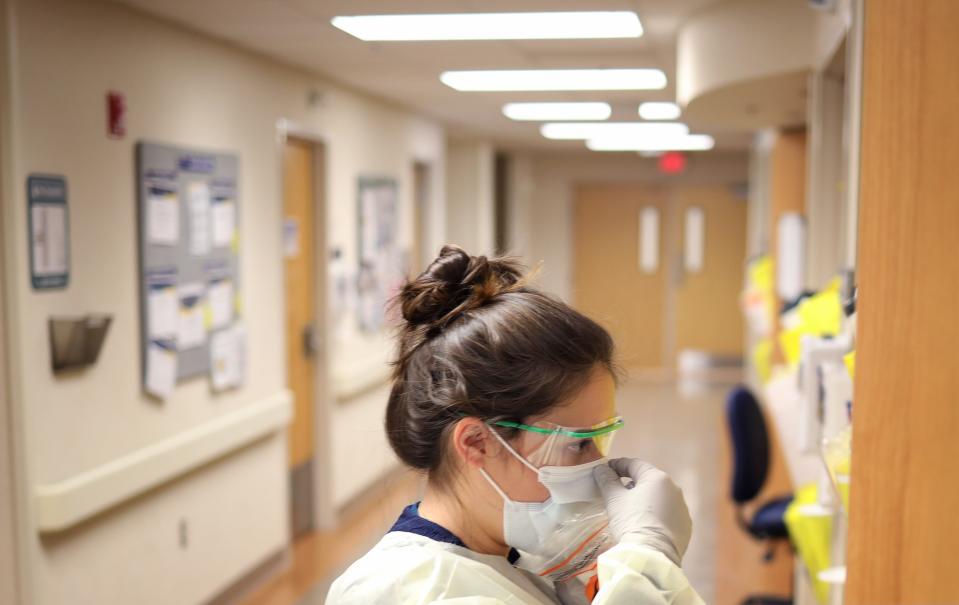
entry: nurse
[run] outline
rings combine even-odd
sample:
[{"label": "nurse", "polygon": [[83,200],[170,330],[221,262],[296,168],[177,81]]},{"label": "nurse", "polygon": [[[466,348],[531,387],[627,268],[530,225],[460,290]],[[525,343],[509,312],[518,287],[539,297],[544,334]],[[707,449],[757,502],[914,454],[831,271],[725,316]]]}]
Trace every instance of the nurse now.
[{"label": "nurse", "polygon": [[426,474],[427,486],[422,501],[406,507],[389,533],[333,583],[326,602],[332,605],[365,605],[394,603],[519,604],[702,604],[679,567],[691,535],[691,520],[679,488],[663,472],[639,460],[606,458],[612,438],[625,421],[615,413],[616,374],[611,337],[601,326],[565,304],[531,287],[520,266],[508,259],[471,256],[455,246],[446,246],[422,275],[406,283],[396,300],[403,317],[385,428],[391,447],[405,464]]}]

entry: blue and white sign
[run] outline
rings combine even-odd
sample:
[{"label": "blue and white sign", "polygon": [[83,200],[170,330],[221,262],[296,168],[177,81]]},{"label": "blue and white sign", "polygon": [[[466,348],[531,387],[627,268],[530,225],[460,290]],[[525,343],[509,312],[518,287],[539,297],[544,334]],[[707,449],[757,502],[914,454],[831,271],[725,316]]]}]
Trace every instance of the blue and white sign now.
[{"label": "blue and white sign", "polygon": [[52,175],[30,175],[27,180],[27,186],[31,279],[33,289],[65,288],[69,280],[69,263],[70,257],[69,224],[67,202],[67,185],[64,177]]}]

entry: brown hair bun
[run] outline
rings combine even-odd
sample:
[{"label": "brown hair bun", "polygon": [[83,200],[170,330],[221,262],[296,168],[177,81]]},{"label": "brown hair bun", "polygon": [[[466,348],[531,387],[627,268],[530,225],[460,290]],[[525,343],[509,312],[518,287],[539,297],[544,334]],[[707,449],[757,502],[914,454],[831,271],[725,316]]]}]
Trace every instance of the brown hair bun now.
[{"label": "brown hair bun", "polygon": [[489,259],[484,256],[471,256],[456,245],[445,245],[439,255],[421,275],[405,284],[398,297],[402,315],[410,328],[423,327],[430,331],[442,328],[467,311],[481,307],[503,293],[513,291],[522,285],[522,269],[518,263],[509,259]]}]

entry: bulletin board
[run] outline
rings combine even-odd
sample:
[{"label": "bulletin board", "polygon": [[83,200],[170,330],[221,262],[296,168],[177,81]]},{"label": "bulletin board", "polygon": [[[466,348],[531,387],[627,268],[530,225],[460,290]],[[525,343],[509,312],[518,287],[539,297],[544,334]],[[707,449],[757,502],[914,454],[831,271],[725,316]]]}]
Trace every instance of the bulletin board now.
[{"label": "bulletin board", "polygon": [[245,335],[240,319],[239,272],[239,248],[238,157],[232,154],[202,151],[145,142],[137,144],[137,165],[142,358],[144,390],[161,399],[169,398],[177,382],[206,374],[210,375],[215,391],[237,386],[243,381],[245,354]]},{"label": "bulletin board", "polygon": [[389,299],[395,294],[402,280],[408,260],[399,247],[399,214],[397,181],[391,178],[359,177],[357,189],[357,243],[358,247],[357,288],[357,306],[359,326],[362,332],[377,333],[386,325],[386,310]]}]

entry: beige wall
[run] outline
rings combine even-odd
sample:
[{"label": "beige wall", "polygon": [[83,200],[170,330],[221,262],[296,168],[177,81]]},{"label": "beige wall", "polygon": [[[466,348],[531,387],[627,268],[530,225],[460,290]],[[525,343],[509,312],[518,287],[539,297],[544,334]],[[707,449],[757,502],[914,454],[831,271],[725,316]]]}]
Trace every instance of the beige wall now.
[{"label": "beige wall", "polygon": [[472,254],[491,254],[495,247],[494,157],[494,149],[490,143],[481,141],[452,141],[448,148],[447,178],[449,211],[447,229],[449,242],[459,245]]},{"label": "beige wall", "polygon": [[576,184],[623,183],[668,184],[741,184],[747,181],[748,161],[746,153],[728,153],[716,152],[703,155],[690,154],[686,172],[676,176],[667,176],[659,173],[655,159],[642,158],[635,154],[615,153],[578,153],[572,154],[512,153],[513,176],[511,180],[510,239],[514,251],[531,264],[543,263],[538,282],[542,287],[566,300],[571,300],[572,258],[571,240],[573,191]]},{"label": "beige wall", "polygon": [[[434,164],[435,192],[443,192],[443,134],[440,126],[293,69],[106,2],[55,0],[16,1],[16,54],[12,78],[15,102],[2,110],[18,127],[11,140],[16,160],[0,157],[18,185],[32,172],[60,173],[67,177],[70,195],[72,276],[67,290],[39,293],[30,290],[25,249],[25,203],[20,186],[5,188],[4,221],[8,271],[6,297],[15,409],[23,414],[15,428],[23,437],[24,472],[29,486],[60,481],[277,393],[285,387],[280,181],[275,125],[282,118],[325,138],[328,148],[328,242],[342,248],[350,266],[355,262],[355,184],[358,176],[391,176],[399,180],[405,243],[409,243],[412,162],[421,159]],[[31,529],[30,513],[21,518],[29,552],[31,603],[95,602],[100,603],[196,602],[210,597],[287,543],[285,437],[277,434],[63,534],[41,540]],[[206,379],[182,383],[172,399],[160,404],[141,394],[135,215],[134,144],[141,139],[234,152],[240,156],[242,287],[244,317],[249,333],[249,371],[244,388],[212,397]],[[330,493],[356,494],[395,463],[382,434],[383,395],[337,406],[326,400],[328,422],[318,429],[337,435],[344,443],[329,462]],[[45,323],[48,316],[91,312],[112,313],[114,321],[97,366],[71,377],[54,377],[49,370]],[[112,89],[125,93],[128,107],[127,137],[119,142],[105,137],[105,92]],[[362,338],[350,332],[338,356],[348,361],[387,344],[385,337]],[[180,550],[176,535],[181,518],[190,522],[190,545]],[[318,106],[307,103],[313,90],[323,93]],[[359,457],[367,473],[353,473]],[[441,219],[443,202],[433,204]],[[442,241],[440,227],[430,239]]]}]

